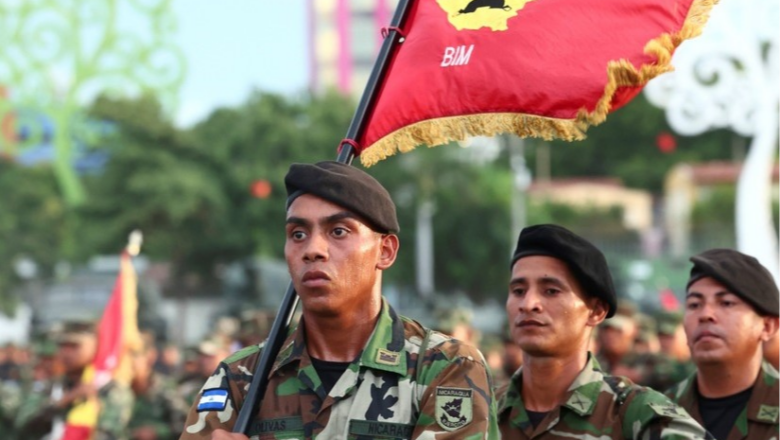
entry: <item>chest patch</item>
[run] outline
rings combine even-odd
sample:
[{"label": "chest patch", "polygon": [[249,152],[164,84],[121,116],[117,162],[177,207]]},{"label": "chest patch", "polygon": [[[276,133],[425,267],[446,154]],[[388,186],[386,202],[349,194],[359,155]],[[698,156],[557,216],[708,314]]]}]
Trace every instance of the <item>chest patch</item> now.
[{"label": "chest patch", "polygon": [[444,429],[448,431],[453,431],[461,428],[469,424],[473,419],[472,400],[473,390],[469,389],[438,387],[436,389],[435,415],[437,424]]},{"label": "chest patch", "polygon": [[228,389],[208,389],[203,392],[197,406],[197,412],[206,411],[221,411],[226,408],[228,397]]},{"label": "chest patch", "polygon": [[262,436],[271,433],[277,434],[277,438],[282,436],[278,434],[284,432],[301,436],[303,432],[303,420],[299,417],[287,417],[285,418],[280,418],[260,420],[255,420],[251,426],[249,432],[249,436],[258,435]]}]

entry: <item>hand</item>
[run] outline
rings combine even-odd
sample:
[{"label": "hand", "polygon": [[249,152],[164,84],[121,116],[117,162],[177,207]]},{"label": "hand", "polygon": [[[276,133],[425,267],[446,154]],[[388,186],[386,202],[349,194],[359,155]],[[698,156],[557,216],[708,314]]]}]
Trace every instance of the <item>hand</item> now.
[{"label": "hand", "polygon": [[239,433],[231,433],[221,429],[217,429],[212,432],[211,440],[249,440],[247,436]]},{"label": "hand", "polygon": [[133,430],[131,435],[131,439],[136,440],[157,440],[157,432],[153,427],[149,426],[143,426]]},{"label": "hand", "polygon": [[66,408],[76,401],[81,400],[85,400],[89,397],[97,395],[97,388],[91,383],[86,384],[82,383],[72,390],[64,394],[60,400],[54,403],[55,407],[62,409]]}]

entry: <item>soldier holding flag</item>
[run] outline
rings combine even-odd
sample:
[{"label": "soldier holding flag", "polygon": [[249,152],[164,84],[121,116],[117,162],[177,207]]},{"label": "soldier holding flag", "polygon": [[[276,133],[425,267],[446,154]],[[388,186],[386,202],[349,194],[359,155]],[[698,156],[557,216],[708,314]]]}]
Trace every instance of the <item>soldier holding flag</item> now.
[{"label": "soldier holding flag", "polygon": [[[267,391],[247,433],[252,438],[387,438],[497,439],[495,404],[485,361],[477,349],[429,329],[397,314],[381,295],[382,272],[393,265],[399,246],[396,209],[386,189],[367,173],[337,161],[292,165],[285,179],[288,196],[285,255],[293,284],[302,301],[302,320],[284,343],[270,373]],[[245,435],[228,433],[235,423],[263,345],[243,349],[225,360],[205,383],[189,415],[180,439],[247,439]]]},{"label": "soldier holding flag", "polygon": [[19,438],[27,440],[61,440],[64,434],[66,417],[73,408],[93,396],[97,396],[101,409],[94,432],[96,440],[113,440],[126,439],[126,430],[133,404],[133,393],[128,387],[113,380],[99,389],[82,381],[83,372],[91,363],[94,358],[97,343],[94,324],[83,321],[69,321],[64,324],[63,329],[57,337],[58,351],[64,370],[63,376],[43,383],[38,383],[24,399],[18,411],[16,422]]}]

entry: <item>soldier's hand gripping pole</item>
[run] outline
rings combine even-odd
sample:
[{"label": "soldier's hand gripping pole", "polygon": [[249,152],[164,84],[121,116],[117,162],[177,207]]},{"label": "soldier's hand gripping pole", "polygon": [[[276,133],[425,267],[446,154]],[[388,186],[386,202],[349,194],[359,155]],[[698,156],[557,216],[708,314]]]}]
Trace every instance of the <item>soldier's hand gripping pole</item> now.
[{"label": "soldier's hand gripping pole", "polygon": [[[283,299],[254,373],[253,378],[233,429],[233,432],[249,435],[250,422],[259,409],[266,390],[271,368],[287,336],[290,323],[299,299],[291,282]],[[400,0],[390,25],[383,33],[385,38],[358,106],[348,129],[347,134],[339,149],[337,161],[350,165],[357,153],[355,141],[362,133],[366,121],[385,73],[392,51],[405,39],[400,30],[413,0]]]}]

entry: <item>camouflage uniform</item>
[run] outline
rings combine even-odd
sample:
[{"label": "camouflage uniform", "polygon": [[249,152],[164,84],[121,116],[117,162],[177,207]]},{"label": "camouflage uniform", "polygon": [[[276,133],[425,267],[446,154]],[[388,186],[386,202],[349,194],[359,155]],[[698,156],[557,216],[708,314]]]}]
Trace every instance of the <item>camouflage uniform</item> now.
[{"label": "camouflage uniform", "polygon": [[22,398],[22,388],[19,382],[11,381],[2,381],[0,384],[0,431],[3,435],[3,440],[11,440],[16,439],[14,427],[14,419]]},{"label": "camouflage uniform", "polygon": [[[61,379],[56,381],[42,382],[35,383],[32,388],[21,404],[16,419],[16,426],[19,438],[27,440],[36,440],[45,437],[52,431],[55,419],[65,420],[70,407],[60,410],[53,406],[53,390],[61,389],[63,393],[75,387],[79,383],[66,383]],[[130,417],[133,404],[133,393],[128,387],[120,385],[115,382],[111,382],[99,390],[98,395],[101,408],[96,431],[93,440],[127,440],[126,429]]]},{"label": "camouflage uniform", "polygon": [[[435,332],[428,331],[417,322],[401,317],[385,302],[374,331],[362,353],[346,370],[330,392],[326,393],[306,349],[302,323],[286,340],[270,374],[270,380],[261,408],[250,427],[249,434],[252,439],[350,439],[354,438],[439,439],[498,439],[492,386],[482,354],[474,348]],[[260,355],[261,347],[253,346],[238,352],[224,361],[218,370],[204,385],[198,403],[190,411],[181,440],[205,439],[214,428],[232,429]],[[418,370],[418,355],[425,338],[427,342]]]},{"label": "camouflage uniform", "polygon": [[548,413],[535,429],[530,421],[518,386],[521,382],[522,368],[515,374],[507,388],[497,393],[499,404],[499,425],[503,439],[565,439],[578,438],[592,440],[631,439],[660,439],[667,440],[712,438],[686,412],[672,403],[660,393],[634,384],[622,377],[605,375],[594,357],[589,355],[589,360],[585,367],[569,388],[563,404],[558,408]]},{"label": "camouflage uniform", "polygon": [[134,429],[146,426],[154,427],[158,440],[178,439],[178,433],[181,432],[188,408],[181,396],[176,393],[175,387],[160,374],[153,374],[150,379],[152,383],[144,395],[136,395],[131,418],[128,425],[128,430],[131,434]]},{"label": "camouflage uniform", "polygon": [[[779,398],[778,373],[769,363],[763,361],[761,370],[755,383],[747,405],[739,415],[734,426],[725,440],[733,440],[748,439],[753,440],[776,439],[780,438],[779,432],[778,417],[779,408],[778,403]],[[696,385],[696,373],[666,392],[666,395],[676,402],[693,416],[697,421],[701,422],[702,418],[699,411],[698,393]]]}]

